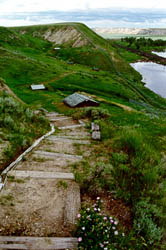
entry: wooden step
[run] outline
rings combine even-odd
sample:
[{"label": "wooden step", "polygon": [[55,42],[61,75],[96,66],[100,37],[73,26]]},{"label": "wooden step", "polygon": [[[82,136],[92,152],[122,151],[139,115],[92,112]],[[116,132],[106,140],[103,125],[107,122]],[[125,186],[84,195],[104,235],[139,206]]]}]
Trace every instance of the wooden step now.
[{"label": "wooden step", "polygon": [[49,120],[53,122],[59,121],[70,120],[73,118],[71,117],[59,117],[55,118],[50,118]]},{"label": "wooden step", "polygon": [[0,249],[4,249],[2,250],[9,249],[17,249],[15,250],[24,249],[29,249],[28,246],[27,246],[24,244],[0,244]]},{"label": "wooden step", "polygon": [[47,113],[46,116],[47,117],[57,116],[61,116],[63,115],[56,112],[49,112],[51,113]]},{"label": "wooden step", "polygon": [[4,236],[0,236],[0,249],[13,249],[17,250],[21,249],[36,250],[42,250],[67,249],[77,249],[77,238],[65,238],[45,237],[22,237]]},{"label": "wooden step", "polygon": [[71,125],[69,126],[57,127],[61,130],[70,129],[83,127],[86,125],[84,124],[78,124],[76,125]]},{"label": "wooden step", "polygon": [[74,134],[70,134],[68,135],[57,135],[54,137],[59,138],[67,139],[76,140],[88,140],[90,138],[90,134],[86,134],[84,135],[78,134],[78,136],[77,136]]},{"label": "wooden step", "polygon": [[8,174],[8,176],[13,176],[17,178],[26,178],[31,177],[29,178],[44,179],[61,179],[70,180],[74,180],[75,178],[73,173],[69,173],[53,172],[36,171],[26,171],[20,170],[22,171],[16,170],[12,171],[11,170]]},{"label": "wooden step", "polygon": [[62,142],[67,143],[82,144],[90,144],[90,141],[86,140],[81,140],[77,139],[73,138],[75,139],[70,139],[62,137],[53,136],[49,136],[47,139],[47,140],[54,141]]},{"label": "wooden step", "polygon": [[40,156],[44,156],[52,158],[63,158],[72,159],[76,159],[80,160],[84,158],[83,157],[79,155],[74,155],[68,154],[58,153],[43,151],[34,151],[34,154]]}]

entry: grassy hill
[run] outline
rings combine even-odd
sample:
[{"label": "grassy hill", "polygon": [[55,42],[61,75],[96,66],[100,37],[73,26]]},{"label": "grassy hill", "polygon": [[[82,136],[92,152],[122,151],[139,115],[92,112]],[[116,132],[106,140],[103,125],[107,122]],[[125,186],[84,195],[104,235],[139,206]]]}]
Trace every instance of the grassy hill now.
[{"label": "grassy hill", "polygon": [[[85,77],[81,75],[83,74],[89,82],[93,79],[94,82],[92,90],[99,88],[100,93],[100,86],[106,83],[107,86],[109,82],[110,93],[102,86],[102,94],[106,93],[106,96],[115,98],[123,95],[124,102],[127,99],[140,99],[149,103],[153,102],[156,106],[161,106],[163,99],[156,103],[153,99],[154,94],[147,89],[144,88],[139,74],[134,70],[129,65],[125,60],[121,58],[116,49],[111,46],[107,41],[96,34],[83,24],[73,23],[63,24],[33,26],[4,29],[6,34],[6,30],[20,39],[21,43],[21,46],[17,44],[18,40],[16,38],[12,40],[12,46],[10,36],[4,39],[3,46],[0,47],[1,52],[0,61],[0,67],[1,75],[6,81],[13,91],[20,95],[22,92],[22,97],[25,101],[27,94],[28,96],[29,104],[34,96],[29,89],[30,84],[35,83],[47,82],[48,89],[52,88],[49,83],[49,81],[56,82],[60,80],[61,84],[56,89],[57,91],[63,89],[63,83],[66,87],[66,79],[68,82],[68,93],[78,89],[80,86],[79,82],[80,80],[82,90],[86,90],[86,81],[81,80]],[[49,32],[50,36],[55,31],[60,32],[66,29],[66,38],[71,28],[74,28],[90,42],[86,45],[81,47],[72,47],[73,40],[70,38],[67,44],[62,43],[62,49],[57,52],[54,49],[54,42],[47,41],[42,35]],[[76,87],[74,82],[77,74],[77,81],[78,87]],[[94,71],[94,67],[100,70],[98,73]],[[123,86],[121,87],[116,88],[119,84]],[[72,61],[74,65],[68,64]],[[157,94],[154,99],[158,99]],[[88,91],[91,92],[90,88]]]},{"label": "grassy hill", "polygon": [[[58,32],[61,32],[62,35],[65,31],[66,33],[66,41],[64,41],[60,44],[58,44],[63,46],[63,47],[75,45],[74,44],[75,39],[77,39],[81,37],[81,39],[86,41],[86,45],[93,47],[97,47],[95,46],[100,45],[106,47],[108,46],[108,42],[92,30],[90,29],[85,25],[81,23],[73,23],[69,22],[67,23],[63,23],[44,25],[37,25],[29,26],[15,27],[11,30],[21,33],[25,35],[29,35],[37,37],[44,38],[49,41],[50,36],[52,36]],[[75,33],[70,37],[69,33],[75,29]],[[54,37],[53,43],[55,44],[56,40],[58,40],[58,38]],[[49,33],[49,35],[45,35]],[[80,46],[76,46],[74,47],[78,47]],[[79,37],[78,35],[79,32]]]},{"label": "grassy hill", "polygon": [[[40,134],[44,123],[39,124],[40,118],[35,118],[29,108],[36,109],[42,107],[50,111],[57,111],[72,115],[76,118],[87,118],[100,124],[102,133],[102,140],[98,145],[94,145],[92,154],[83,165],[74,166],[77,179],[80,183],[82,194],[92,196],[102,194],[109,195],[113,193],[115,199],[119,199],[129,206],[132,216],[132,230],[125,224],[125,229],[128,236],[126,246],[117,249],[141,249],[161,249],[162,229],[166,226],[165,213],[166,208],[165,191],[165,161],[166,149],[165,145],[166,131],[166,100],[146,88],[141,81],[141,76],[129,65],[128,61],[136,60],[140,57],[112,46],[112,44],[99,36],[86,26],[79,23],[65,23],[61,24],[39,25],[24,27],[0,28],[0,75],[15,94],[19,98],[26,104],[24,105],[0,91],[4,109],[0,115],[2,123],[1,128],[3,134],[2,141],[6,140],[12,145],[13,138],[18,138],[17,144],[22,146],[14,149],[18,152],[30,143],[34,137]],[[76,91],[85,92],[100,102],[100,108],[94,109],[70,109],[62,103],[63,98]],[[30,84],[44,83],[48,90],[33,92],[30,88]],[[13,104],[9,109],[6,102],[9,98]],[[10,109],[17,109],[22,111],[10,113]],[[8,137],[4,137],[8,130],[12,134]],[[19,126],[20,122],[24,124],[23,128]],[[47,122],[44,131],[49,127]],[[60,47],[58,51],[53,48]],[[136,228],[139,223],[140,227]]]}]

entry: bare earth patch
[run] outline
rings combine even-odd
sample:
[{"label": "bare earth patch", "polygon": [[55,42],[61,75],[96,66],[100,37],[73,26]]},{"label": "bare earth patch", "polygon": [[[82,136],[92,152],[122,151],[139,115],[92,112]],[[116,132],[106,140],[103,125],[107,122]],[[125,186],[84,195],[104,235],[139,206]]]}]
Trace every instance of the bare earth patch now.
[{"label": "bare earth patch", "polygon": [[59,182],[59,180],[47,180],[25,179],[23,183],[19,183],[18,179],[13,182],[8,182],[7,187],[4,191],[0,198],[0,235],[30,236],[42,236],[40,237],[49,236],[71,236],[71,232],[73,228],[72,222],[70,217],[67,213],[67,210],[70,210],[69,204],[67,204],[67,198],[71,193],[71,186],[73,193],[78,192],[79,188],[78,185],[71,181],[66,181],[65,189]]}]

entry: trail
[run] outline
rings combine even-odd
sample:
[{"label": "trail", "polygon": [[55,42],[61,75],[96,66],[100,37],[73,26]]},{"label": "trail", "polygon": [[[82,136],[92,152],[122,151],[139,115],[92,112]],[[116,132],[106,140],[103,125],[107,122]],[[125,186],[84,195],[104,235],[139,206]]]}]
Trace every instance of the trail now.
[{"label": "trail", "polygon": [[[33,83],[34,84],[36,85],[41,84],[42,84],[46,85],[55,81],[57,81],[67,76],[77,73],[77,71],[69,71],[71,72],[66,72],[62,74],[50,79],[50,80],[38,82],[37,83]],[[27,86],[27,87],[31,85],[32,83],[25,83],[27,84],[25,84],[19,85],[21,84],[16,85],[18,89],[19,88],[22,88],[23,86]]]},{"label": "trail", "polygon": [[54,112],[47,114],[47,118],[58,128],[60,132],[56,132],[45,139],[31,152],[23,158],[14,169],[8,172],[7,182],[0,194],[0,249],[27,249],[31,250],[63,249],[77,249],[77,239],[73,237],[72,233],[75,228],[80,207],[80,190],[79,185],[75,182],[75,178],[71,166],[73,164],[83,160],[83,155],[77,155],[76,144],[86,148],[86,144],[90,144],[90,136],[84,127],[84,123],[76,123],[73,119]]},{"label": "trail", "polygon": [[70,71],[72,72],[68,72],[64,73],[61,75],[51,79],[51,80],[44,81],[43,83],[43,81],[39,84],[47,84],[61,79],[67,76],[77,73],[77,71]]}]

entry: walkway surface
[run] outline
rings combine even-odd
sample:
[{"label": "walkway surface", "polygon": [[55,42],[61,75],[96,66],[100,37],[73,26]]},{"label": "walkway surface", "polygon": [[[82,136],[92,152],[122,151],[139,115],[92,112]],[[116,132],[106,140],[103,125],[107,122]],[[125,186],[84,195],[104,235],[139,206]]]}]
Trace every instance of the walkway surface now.
[{"label": "walkway surface", "polygon": [[53,134],[45,139],[15,167],[15,169],[9,172],[7,184],[0,194],[0,249],[25,249],[34,250],[41,249],[45,250],[50,249],[77,249],[77,238],[71,238],[77,221],[76,218],[80,208],[80,190],[79,185],[75,182],[75,178],[72,172],[72,165],[82,160],[82,155],[77,155],[77,144],[82,144],[83,147],[90,143],[89,139],[90,135],[86,130],[83,123],[79,124],[75,122],[72,118],[61,115],[57,113],[48,113],[46,117],[60,129]]}]

